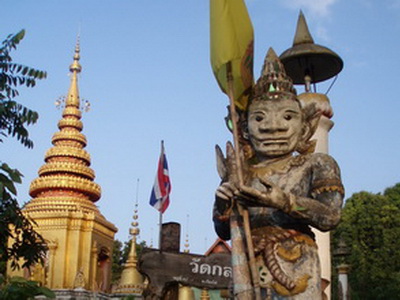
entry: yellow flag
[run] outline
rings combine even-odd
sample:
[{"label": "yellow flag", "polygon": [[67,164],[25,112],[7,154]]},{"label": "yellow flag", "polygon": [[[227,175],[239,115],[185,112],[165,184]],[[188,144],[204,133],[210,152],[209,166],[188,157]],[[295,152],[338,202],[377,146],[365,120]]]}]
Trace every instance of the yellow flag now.
[{"label": "yellow flag", "polygon": [[236,106],[243,110],[247,108],[248,94],[253,84],[253,73],[254,39],[253,28],[245,4],[243,0],[210,0],[210,35],[211,63],[214,74],[222,91],[226,94],[228,89],[227,78],[227,71],[230,65],[233,78],[233,93]]}]

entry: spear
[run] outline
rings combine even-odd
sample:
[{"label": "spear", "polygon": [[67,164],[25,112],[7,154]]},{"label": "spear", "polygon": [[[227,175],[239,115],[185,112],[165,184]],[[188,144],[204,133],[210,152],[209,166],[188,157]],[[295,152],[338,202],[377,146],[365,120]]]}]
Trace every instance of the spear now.
[{"label": "spear", "polygon": [[[227,67],[228,73],[227,71],[228,94],[230,104],[229,106],[232,123],[232,129],[234,145],[235,159],[239,187],[244,184],[243,176],[243,172],[240,154],[239,134],[238,129],[238,119],[235,107],[234,99],[233,80],[231,69],[231,63],[229,62]],[[261,295],[259,279],[259,275],[257,269],[251,233],[249,218],[249,213],[247,208],[243,206],[238,203],[236,203],[239,213],[243,219],[243,226],[245,237],[249,258],[249,263],[254,291],[256,300],[261,300]]]},{"label": "spear", "polygon": [[[229,107],[232,124],[235,159],[238,180],[240,186],[244,184],[239,140],[237,112],[236,107],[243,110],[246,109],[248,97],[246,95],[253,84],[253,28],[245,5],[243,0],[210,0],[210,8],[211,62],[214,74],[223,92],[227,94],[229,98]],[[251,235],[248,210],[237,203],[238,210],[243,219],[243,225],[249,258],[249,263],[254,293],[253,299],[261,300],[261,295],[259,283],[259,275],[257,271],[254,252]],[[244,244],[242,235],[236,218],[231,217],[231,232],[236,234],[231,234],[232,241],[233,255],[244,256]],[[235,281],[235,292],[243,292],[243,299],[250,298],[246,294],[246,282],[244,274],[235,274],[235,265],[234,268],[234,279],[243,278],[244,282],[239,282]],[[249,277],[248,268],[242,268],[242,271]],[[239,229],[232,231],[233,226]],[[236,263],[234,257],[233,263]]]}]

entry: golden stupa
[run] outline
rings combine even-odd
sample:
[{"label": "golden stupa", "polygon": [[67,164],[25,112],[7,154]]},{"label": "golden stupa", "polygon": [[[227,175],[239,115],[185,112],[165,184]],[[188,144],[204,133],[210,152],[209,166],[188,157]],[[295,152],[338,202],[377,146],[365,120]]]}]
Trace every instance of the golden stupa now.
[{"label": "golden stupa", "polygon": [[30,270],[25,270],[25,275],[54,290],[63,289],[79,289],[108,292],[110,287],[111,269],[111,257],[113,246],[114,235],[117,231],[116,227],[103,216],[94,203],[101,198],[101,188],[94,180],[95,176],[94,171],[90,167],[90,155],[85,149],[87,142],[85,135],[81,133],[83,126],[81,119],[81,101],[78,88],[78,75],[81,71],[79,41],[78,41],[72,63],[70,67],[71,75],[71,82],[68,94],[64,102],[64,108],[61,119],[58,123],[59,131],[54,134],[52,140],[53,147],[49,149],[45,155],[45,163],[38,171],[39,177],[31,182],[29,194],[32,198],[23,209],[24,214],[36,222],[35,230],[43,236],[49,248],[44,267],[38,265]]},{"label": "golden stupa", "polygon": [[130,242],[131,246],[129,254],[123,270],[121,276],[120,280],[114,292],[116,294],[127,296],[131,296],[135,295],[138,296],[142,295],[143,291],[145,287],[143,275],[140,274],[137,268],[138,260],[136,248],[137,244],[137,237],[140,231],[139,227],[138,218],[138,204],[136,201],[135,208],[133,218],[132,226],[129,231],[132,238]]}]

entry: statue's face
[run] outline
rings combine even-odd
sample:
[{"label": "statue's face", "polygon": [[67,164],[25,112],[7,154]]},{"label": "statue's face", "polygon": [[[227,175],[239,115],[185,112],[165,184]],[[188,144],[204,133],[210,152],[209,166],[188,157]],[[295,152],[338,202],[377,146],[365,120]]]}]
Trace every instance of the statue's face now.
[{"label": "statue's face", "polygon": [[250,105],[248,113],[248,129],[249,139],[254,149],[257,156],[262,160],[280,157],[287,155],[295,151],[296,147],[302,136],[304,122],[302,112],[299,103],[296,101],[286,99],[280,100],[255,101]]}]

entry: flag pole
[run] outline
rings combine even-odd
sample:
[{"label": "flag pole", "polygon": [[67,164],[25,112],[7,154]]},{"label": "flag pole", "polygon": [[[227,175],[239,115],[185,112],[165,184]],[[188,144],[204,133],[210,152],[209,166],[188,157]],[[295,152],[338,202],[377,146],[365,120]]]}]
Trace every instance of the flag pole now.
[{"label": "flag pole", "polygon": [[[161,252],[161,248],[162,232],[162,219],[163,221],[162,214],[163,214],[160,210],[159,212],[159,239],[158,243],[159,249]],[[164,157],[164,140],[161,140],[161,157]]]},{"label": "flag pole", "polygon": [[[227,64],[227,90],[230,105],[229,105],[232,122],[232,127],[234,147],[235,157],[235,161],[237,168],[237,174],[240,187],[244,184],[242,166],[242,162],[240,156],[239,134],[238,129],[238,119],[235,107],[234,98],[234,92],[232,70],[232,65],[230,60]],[[239,204],[237,204],[239,213],[243,218],[243,225],[245,233],[246,242],[249,258],[249,263],[254,291],[256,300],[261,300],[261,294],[258,270],[257,269],[254,251],[251,234],[248,209]]]},{"label": "flag pole", "polygon": [[162,214],[163,213],[159,212],[159,241],[158,243],[159,249],[161,252],[161,248],[162,232]]}]

